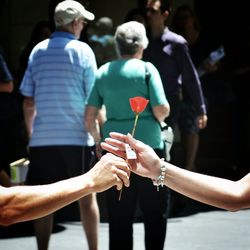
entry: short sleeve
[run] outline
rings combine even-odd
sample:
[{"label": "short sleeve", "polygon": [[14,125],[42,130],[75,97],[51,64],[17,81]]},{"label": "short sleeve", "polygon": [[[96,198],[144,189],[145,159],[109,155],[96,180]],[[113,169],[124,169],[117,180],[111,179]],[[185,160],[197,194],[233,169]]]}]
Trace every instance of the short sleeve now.
[{"label": "short sleeve", "polygon": [[103,103],[102,97],[101,97],[99,92],[98,89],[99,82],[99,78],[97,77],[95,81],[94,85],[90,93],[90,95],[88,99],[87,104],[89,106],[93,106],[97,108],[101,108],[101,107]]}]

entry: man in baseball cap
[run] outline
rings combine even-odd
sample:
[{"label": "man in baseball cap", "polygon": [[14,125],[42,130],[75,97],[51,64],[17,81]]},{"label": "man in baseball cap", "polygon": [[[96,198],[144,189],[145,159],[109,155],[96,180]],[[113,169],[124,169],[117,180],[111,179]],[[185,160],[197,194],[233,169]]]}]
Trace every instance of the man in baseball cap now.
[{"label": "man in baseball cap", "polygon": [[83,18],[91,21],[95,18],[94,14],[86,10],[79,2],[72,0],[66,0],[61,2],[56,6],[54,16],[54,21],[56,26],[62,26],[70,23],[76,19]]},{"label": "man in baseball cap", "polygon": [[[93,20],[94,16],[91,12],[87,11],[79,2],[71,0],[67,0],[59,3],[55,8],[54,17],[56,28],[49,38],[37,44],[33,49],[30,55],[28,65],[21,84],[20,91],[24,97],[24,109],[27,119],[26,127],[30,138],[29,144],[30,154],[30,165],[27,180],[27,185],[47,184],[76,176],[87,171],[90,167],[94,153],[94,140],[86,130],[83,124],[86,99],[89,95],[94,83],[97,67],[94,53],[88,44],[78,40],[83,29],[85,28],[86,20]],[[99,210],[95,194],[93,193],[79,199],[80,212],[88,243],[89,250],[94,250],[98,249],[98,234]],[[38,219],[34,221],[36,240],[37,238],[38,249],[48,249],[53,226],[53,213]]]}]

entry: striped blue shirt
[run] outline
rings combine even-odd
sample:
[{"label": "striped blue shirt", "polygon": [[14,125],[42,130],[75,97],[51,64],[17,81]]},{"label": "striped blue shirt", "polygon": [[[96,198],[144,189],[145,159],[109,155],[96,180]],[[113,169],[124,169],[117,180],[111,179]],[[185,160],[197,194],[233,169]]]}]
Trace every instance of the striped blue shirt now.
[{"label": "striped blue shirt", "polygon": [[20,87],[20,92],[25,96],[34,98],[36,110],[36,115],[33,125],[33,133],[30,142],[30,146],[70,145],[85,145],[92,146],[94,143],[93,138],[86,131],[84,125],[84,115],[86,102],[95,80],[95,74],[97,69],[95,57],[93,52],[87,44],[77,40],[75,36],[69,33],[63,32],[54,32],[50,38],[41,42],[33,49],[29,58],[29,63]]}]

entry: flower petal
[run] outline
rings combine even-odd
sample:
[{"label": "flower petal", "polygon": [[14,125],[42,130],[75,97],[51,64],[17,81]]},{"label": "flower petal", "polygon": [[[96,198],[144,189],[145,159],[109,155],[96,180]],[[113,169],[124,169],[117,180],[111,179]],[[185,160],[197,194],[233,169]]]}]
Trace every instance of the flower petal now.
[{"label": "flower petal", "polygon": [[138,113],[143,112],[145,109],[149,101],[150,100],[148,100],[143,97],[137,96],[138,97],[131,98],[129,99],[131,108],[133,112]]}]

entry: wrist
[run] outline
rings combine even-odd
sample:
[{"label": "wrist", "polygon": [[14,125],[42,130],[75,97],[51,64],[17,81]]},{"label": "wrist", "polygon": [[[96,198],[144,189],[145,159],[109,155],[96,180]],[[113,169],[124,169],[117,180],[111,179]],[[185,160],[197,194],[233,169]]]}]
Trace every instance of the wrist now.
[{"label": "wrist", "polygon": [[161,171],[161,166],[164,162],[164,159],[158,158],[158,156],[156,161],[155,159],[153,166],[154,164],[154,171],[152,171],[152,178],[151,176],[152,180],[158,179],[156,178],[160,175]]},{"label": "wrist", "polygon": [[157,190],[159,191],[159,186],[163,187],[164,185],[166,174],[167,168],[165,163],[164,160],[161,159],[157,167],[158,170],[159,168],[159,174],[156,178],[151,181],[153,181],[153,185],[157,186]]},{"label": "wrist", "polygon": [[88,172],[84,174],[78,177],[81,178],[80,184],[83,192],[89,194],[95,192],[95,183],[93,177],[91,173]]}]

